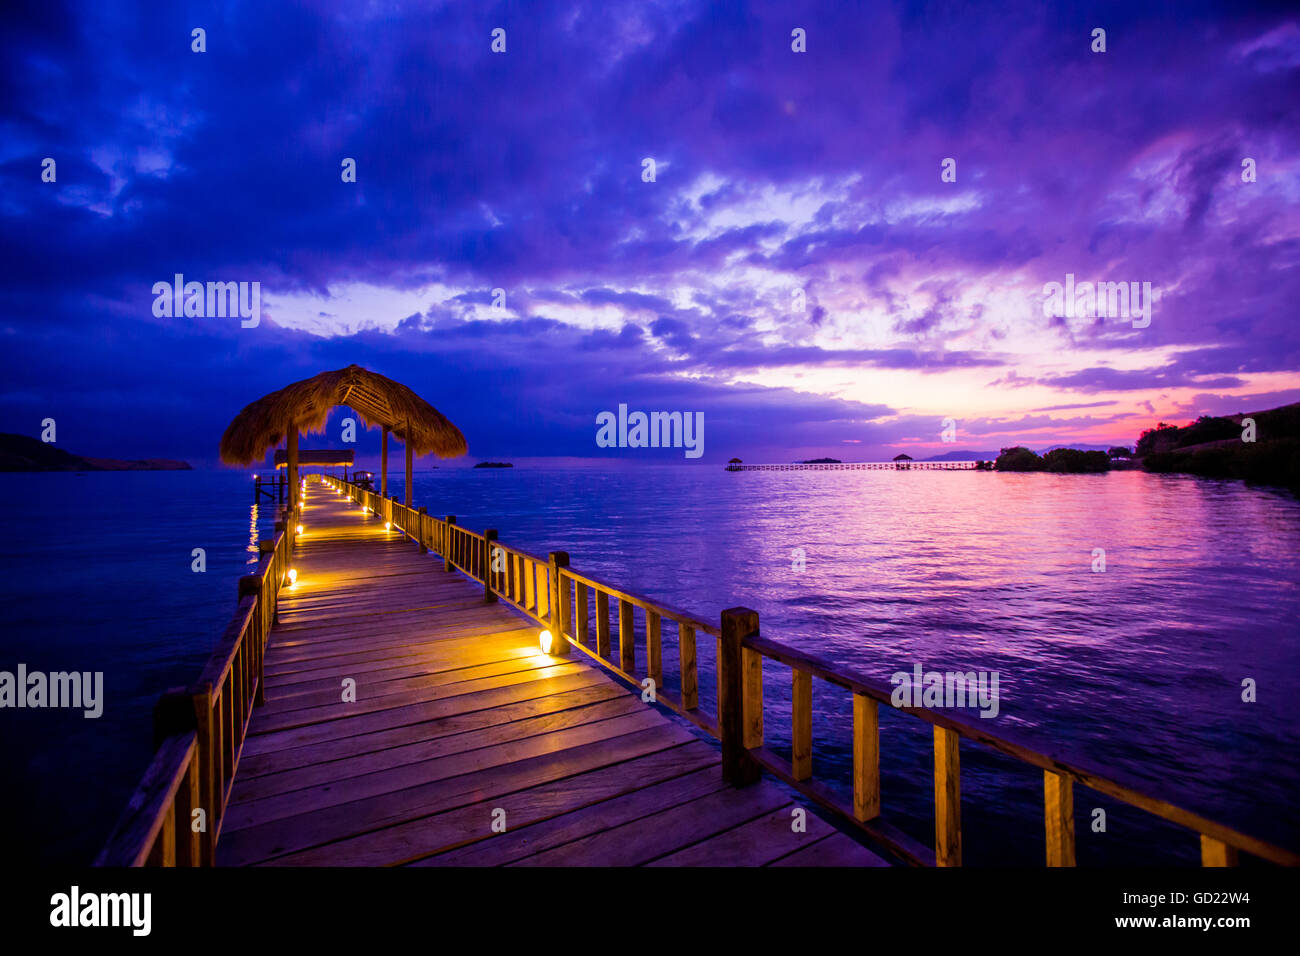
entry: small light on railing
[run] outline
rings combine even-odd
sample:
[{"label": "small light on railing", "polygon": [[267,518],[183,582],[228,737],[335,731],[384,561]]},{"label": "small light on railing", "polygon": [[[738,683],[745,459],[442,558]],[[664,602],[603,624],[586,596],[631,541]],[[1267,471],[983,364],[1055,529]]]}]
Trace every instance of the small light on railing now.
[{"label": "small light on railing", "polygon": [[391,530],[391,522],[386,521],[384,525],[385,532]]},{"label": "small light on railing", "polygon": [[541,631],[539,638],[539,643],[543,653],[550,654],[553,643],[553,636],[550,630],[546,629]]},{"label": "small light on railing", "polygon": [[296,527],[296,535],[302,535],[304,531],[304,526],[299,523]]},{"label": "small light on railing", "polygon": [[287,577],[289,585],[292,586],[296,584],[297,577],[297,573],[296,569],[290,568],[287,573]]},{"label": "small light on railing", "polygon": [[258,479],[258,475],[256,474],[255,474],[252,476],[255,481]]}]

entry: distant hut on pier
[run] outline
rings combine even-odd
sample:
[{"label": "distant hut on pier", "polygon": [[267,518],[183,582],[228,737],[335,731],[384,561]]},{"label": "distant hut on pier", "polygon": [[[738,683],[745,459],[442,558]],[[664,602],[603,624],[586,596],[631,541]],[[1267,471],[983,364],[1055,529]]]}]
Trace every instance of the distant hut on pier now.
[{"label": "distant hut on pier", "polygon": [[353,364],[341,370],[325,372],[275,391],[247,405],[228,426],[220,442],[220,455],[223,463],[247,466],[263,459],[267,451],[284,441],[291,507],[296,507],[298,499],[299,433],[323,433],[332,409],[343,404],[354,410],[366,427],[380,427],[384,431],[381,452],[381,493],[387,495],[388,436],[391,431],[405,445],[406,461],[405,502],[410,506],[413,457],[433,453],[444,459],[467,454],[467,442],[458,428],[409,387]]}]

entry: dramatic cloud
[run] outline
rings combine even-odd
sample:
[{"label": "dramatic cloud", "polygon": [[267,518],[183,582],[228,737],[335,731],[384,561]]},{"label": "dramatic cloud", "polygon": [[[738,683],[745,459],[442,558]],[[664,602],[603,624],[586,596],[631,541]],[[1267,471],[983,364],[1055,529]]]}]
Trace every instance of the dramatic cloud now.
[{"label": "dramatic cloud", "polygon": [[[1291,12],[1194,3],[1152,12],[1121,3],[990,10],[919,5],[663,3],[539,4],[64,4],[43,0],[7,8],[0,78],[0,238],[6,250],[0,294],[0,429],[33,433],[46,415],[59,417],[61,442],[83,454],[172,455],[210,462],[222,427],[246,401],[296,378],[355,361],[408,382],[463,426],[475,456],[595,455],[595,414],[618,406],[705,412],[707,462],[739,454],[783,460],[851,449],[855,458],[934,448],[945,418],[958,421],[960,441],[1128,443],[1154,419],[1230,410],[1300,390],[1300,26]],[[255,329],[228,318],[156,317],[152,286],[180,274],[197,281],[260,281],[264,317]],[[1044,284],[1150,283],[1156,294],[1149,325],[1118,314],[1044,314]],[[1107,29],[1107,53],[1091,52],[1090,31]],[[807,30],[807,53],[791,51],[792,28]],[[493,28],[507,30],[507,52],[490,51]],[[1051,412],[1098,408],[1104,415],[1052,418]],[[193,28],[206,30],[206,53],[191,52]],[[57,181],[41,181],[46,157],[57,162]],[[955,159],[956,182],[940,179],[943,160]],[[356,182],[343,182],[344,160],[355,160]]]}]

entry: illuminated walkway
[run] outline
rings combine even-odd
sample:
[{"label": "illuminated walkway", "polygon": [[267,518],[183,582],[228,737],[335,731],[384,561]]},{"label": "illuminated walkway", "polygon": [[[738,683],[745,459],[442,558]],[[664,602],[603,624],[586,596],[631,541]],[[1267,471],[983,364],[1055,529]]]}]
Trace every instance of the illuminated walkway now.
[{"label": "illuminated walkway", "polygon": [[255,708],[217,846],[218,864],[347,865],[885,865],[879,858],[796,803],[768,781],[737,790],[723,782],[718,747],[653,707],[588,661],[554,658],[539,652],[537,624],[503,603],[484,603],[482,585],[441,569],[441,562],[344,498],[313,491],[301,518],[306,529],[294,556],[297,584],[281,592],[279,617],[265,654],[265,705]]}]

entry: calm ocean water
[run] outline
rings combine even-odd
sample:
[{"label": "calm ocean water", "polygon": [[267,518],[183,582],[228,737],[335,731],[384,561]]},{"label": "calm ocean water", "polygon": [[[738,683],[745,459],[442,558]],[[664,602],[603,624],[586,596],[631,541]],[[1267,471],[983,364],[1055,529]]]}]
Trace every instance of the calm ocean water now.
[{"label": "calm ocean water", "polygon": [[[503,541],[534,551],[567,550],[575,568],[714,620],[722,608],[743,604],[759,611],[764,632],[886,680],[899,669],[998,671],[1001,714],[989,723],[1056,754],[1108,767],[1178,804],[1284,845],[1300,847],[1300,693],[1300,503],[1293,495],[1226,482],[1128,472],[1096,476],[1015,475],[963,472],[724,472],[719,467],[621,465],[606,467],[520,467],[510,470],[441,469],[415,476],[415,501],[472,528],[496,527]],[[149,757],[151,703],[164,688],[192,680],[235,607],[235,579],[246,571],[258,529],[269,534],[270,509],[253,512],[249,475],[230,472],[1,475],[5,548],[1,557],[7,625],[0,641],[0,669],[104,670],[106,709],[98,721],[59,711],[2,711],[0,822],[11,860],[79,861],[93,857]],[[1043,857],[1041,774],[967,743],[962,750],[963,830],[967,863],[1040,865]],[[1076,787],[1079,863],[1195,862],[1196,836]],[[931,740],[927,723],[882,707],[882,788],[886,816],[928,844],[932,841]],[[815,681],[815,773],[842,787],[849,776],[850,695]],[[777,750],[789,747],[789,671],[766,663],[767,735]],[[712,642],[701,641],[702,694],[713,699]],[[665,662],[674,683],[675,631],[665,627]],[[190,571],[195,547],[206,549],[207,573]],[[1240,700],[1245,677],[1258,683],[1257,702]],[[1091,830],[1094,807],[1107,811],[1106,832]],[[1106,572],[1092,572],[1094,548],[1105,548]],[[804,552],[804,570],[793,570],[796,548]]]}]

